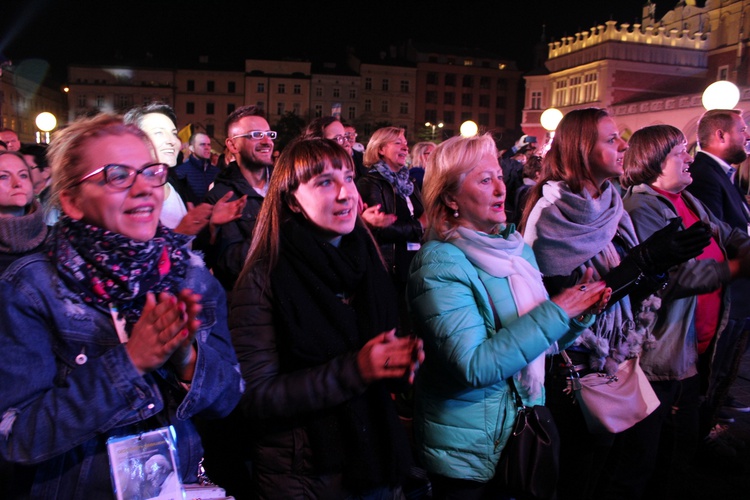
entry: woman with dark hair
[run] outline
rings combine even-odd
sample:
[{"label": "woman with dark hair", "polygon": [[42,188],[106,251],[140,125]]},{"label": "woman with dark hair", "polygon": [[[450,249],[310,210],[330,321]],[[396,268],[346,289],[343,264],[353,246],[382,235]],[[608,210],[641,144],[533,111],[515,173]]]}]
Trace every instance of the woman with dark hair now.
[{"label": "woman with dark hair", "polygon": [[11,263],[23,256],[39,250],[44,242],[47,235],[47,227],[44,221],[44,214],[40,203],[34,196],[32,181],[32,175],[22,153],[6,151],[0,151],[0,272],[5,270]]},{"label": "woman with dark hair", "polygon": [[257,222],[248,258],[236,285],[231,306],[230,329],[247,388],[240,405],[255,435],[252,460],[254,481],[259,498],[397,498],[411,459],[407,437],[399,420],[386,382],[413,381],[417,365],[424,359],[420,340],[396,337],[397,311],[392,285],[374,240],[357,214],[358,197],[351,156],[337,143],[322,138],[293,141],[280,155]]},{"label": "woman with dark hair", "polygon": [[[648,493],[655,496],[675,491],[695,452],[699,436],[699,401],[714,387],[708,383],[714,350],[729,315],[729,300],[725,285],[732,279],[750,276],[750,236],[718,219],[698,200],[684,189],[693,182],[689,167],[693,160],[687,151],[687,141],[680,130],[670,125],[654,125],[637,130],[631,138],[624,162],[624,172],[620,182],[627,191],[622,200],[639,238],[645,239],[669,224],[671,219],[679,216],[683,221],[681,229],[699,222],[710,225],[712,234],[710,242],[700,255],[671,269],[667,286],[657,293],[662,301],[653,333],[656,340],[654,348],[643,352],[640,362],[662,404],[656,415],[645,428],[655,442],[661,442],[659,469],[653,477],[652,486],[660,489]],[[644,456],[642,460],[654,468],[656,456]],[[707,402],[713,400],[709,392]]]},{"label": "woman with dark hair", "polygon": [[159,224],[168,166],[157,161],[153,144],[139,128],[124,124],[119,116],[102,115],[73,122],[53,135],[49,155],[52,170],[53,200],[59,200],[63,213],[51,232],[47,249],[13,262],[0,279],[0,454],[0,498],[114,498],[106,443],[113,437],[131,436],[136,439],[144,432],[169,426],[174,428],[180,476],[183,483],[196,483],[203,449],[192,419],[226,416],[238,402],[243,386],[226,323],[226,307],[222,288],[187,245],[190,239]]},{"label": "woman with dark hair", "polygon": [[[572,285],[589,269],[593,269],[595,279],[603,279],[614,290],[609,305],[567,351],[578,374],[598,373],[612,377],[624,360],[638,357],[653,344],[652,330],[659,302],[650,295],[666,282],[668,269],[700,254],[711,236],[704,226],[696,225],[685,231],[677,231],[674,222],[641,245],[616,187],[609,181],[623,174],[623,158],[628,147],[612,117],[602,108],[585,108],[569,112],[561,121],[550,149],[544,158],[542,178],[529,197],[522,223],[525,239],[533,249],[550,295]],[[546,380],[547,405],[551,408],[561,436],[561,469],[559,491],[560,498],[591,498],[597,496],[597,482],[601,492],[621,495],[626,498],[639,498],[645,482],[641,460],[633,458],[648,452],[654,444],[638,438],[638,424],[618,434],[589,432],[580,409],[567,390],[570,373],[561,357],[553,356],[552,369]],[[606,471],[608,479],[601,478]]]}]

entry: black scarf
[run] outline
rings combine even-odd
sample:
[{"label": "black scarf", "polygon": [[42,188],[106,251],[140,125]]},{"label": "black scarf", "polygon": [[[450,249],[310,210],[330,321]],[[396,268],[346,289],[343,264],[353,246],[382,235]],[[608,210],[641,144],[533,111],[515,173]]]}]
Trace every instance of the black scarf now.
[{"label": "black scarf", "polygon": [[[271,288],[276,301],[275,316],[282,369],[293,371],[323,364],[340,355],[359,350],[369,339],[396,326],[398,317],[394,289],[367,229],[357,226],[351,234],[344,235],[338,248],[310,231],[306,222],[301,223],[293,219],[282,224],[279,262],[271,274]],[[410,459],[407,437],[396,413],[393,402],[383,383],[373,383],[366,392],[336,407],[316,412],[303,422],[310,439],[315,464],[320,473],[342,472],[347,486],[351,491],[363,491],[376,486],[397,484],[402,478]]]},{"label": "black scarf", "polygon": [[147,292],[158,293],[164,291],[177,294],[181,283],[185,277],[189,261],[189,255],[186,246],[192,237],[174,233],[160,224],[153,239],[145,242],[137,241],[120,234],[76,220],[63,215],[54,227],[49,254],[52,262],[72,289],[77,291],[85,303],[96,304],[106,309],[112,304],[126,321],[128,333],[140,317]]}]

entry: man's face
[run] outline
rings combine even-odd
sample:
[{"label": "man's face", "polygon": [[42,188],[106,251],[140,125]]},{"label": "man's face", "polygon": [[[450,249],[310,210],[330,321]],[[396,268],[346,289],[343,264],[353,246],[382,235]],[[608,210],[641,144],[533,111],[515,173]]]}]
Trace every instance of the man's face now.
[{"label": "man's face", "polygon": [[267,121],[263,118],[259,116],[246,116],[237,121],[229,127],[226,143],[229,150],[235,157],[240,165],[246,168],[253,169],[274,165],[272,157],[274,145],[273,139],[266,135],[259,139],[254,139],[245,134],[255,131],[267,132],[271,130]]},{"label": "man's face", "polygon": [[0,140],[5,142],[8,151],[19,151],[21,145],[18,136],[15,132],[11,131],[4,131],[0,133]]},{"label": "man's face", "polygon": [[733,114],[733,123],[731,129],[724,132],[727,143],[721,158],[728,163],[736,165],[742,162],[748,157],[745,149],[745,145],[749,137],[747,131],[747,127],[740,115]]},{"label": "man's face", "polygon": [[193,141],[193,144],[190,145],[190,149],[194,155],[198,158],[202,160],[209,160],[211,157],[211,144],[210,139],[207,135],[203,134],[196,134]]}]

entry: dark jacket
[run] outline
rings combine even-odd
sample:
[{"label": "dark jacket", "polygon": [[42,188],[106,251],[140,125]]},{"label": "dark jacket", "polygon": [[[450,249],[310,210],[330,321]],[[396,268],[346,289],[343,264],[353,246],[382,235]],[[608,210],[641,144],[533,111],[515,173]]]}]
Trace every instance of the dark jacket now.
[{"label": "dark jacket", "polygon": [[694,181],[685,189],[703,203],[717,218],[742,231],[747,231],[747,226],[750,220],[746,210],[748,207],[743,197],[718,163],[714,159],[702,152],[698,152],[690,168],[690,173]]},{"label": "dark jacket", "polygon": [[191,154],[187,161],[174,168],[176,178],[185,182],[189,190],[183,198],[186,203],[189,202],[195,205],[201,203],[208,192],[210,186],[214,181],[219,172],[219,168],[213,165],[207,160],[202,160]]},{"label": "dark jacket", "polygon": [[231,291],[237,278],[244,264],[250,246],[253,230],[264,198],[252,188],[245,178],[236,162],[231,162],[227,168],[218,174],[215,180],[214,186],[205,197],[206,202],[214,204],[229,191],[234,193],[230,201],[236,200],[244,195],[248,196],[242,217],[219,228],[215,244],[205,250],[207,263],[225,290]]},{"label": "dark jacket", "polygon": [[423,235],[423,229],[419,220],[424,211],[421,192],[416,185],[410,199],[413,206],[413,215],[404,198],[398,195],[392,185],[374,169],[370,169],[367,174],[357,180],[357,187],[364,203],[371,207],[379,204],[383,213],[396,214],[398,218],[394,224],[384,228],[371,228],[374,236],[380,247],[381,252],[393,277],[399,282],[405,284],[408,277],[409,265],[417,250],[407,250],[407,243],[421,243]]}]

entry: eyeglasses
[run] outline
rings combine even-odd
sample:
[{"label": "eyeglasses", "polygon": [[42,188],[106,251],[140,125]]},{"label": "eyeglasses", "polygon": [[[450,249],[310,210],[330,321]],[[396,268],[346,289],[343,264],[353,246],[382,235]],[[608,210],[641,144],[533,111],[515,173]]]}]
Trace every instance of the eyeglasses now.
[{"label": "eyeglasses", "polygon": [[102,172],[104,173],[104,180],[106,184],[118,189],[127,189],[133,186],[138,175],[142,174],[144,178],[152,187],[159,187],[164,185],[167,181],[168,165],[164,163],[152,163],[146,165],[139,169],[126,165],[114,164],[109,164],[93,171],[80,179],[75,185],[77,185]]},{"label": "eyeglasses", "polygon": [[351,142],[355,142],[357,135],[356,133],[347,133],[343,135],[345,136],[346,141]]},{"label": "eyeglasses", "polygon": [[343,135],[337,135],[331,138],[331,139],[337,142],[338,144],[342,145],[346,143],[347,142],[347,138]]},{"label": "eyeglasses", "polygon": [[266,135],[269,139],[274,140],[277,138],[277,131],[261,131],[255,130],[253,131],[249,131],[245,133],[234,136],[230,139],[243,138],[251,138],[257,140],[263,139]]}]

